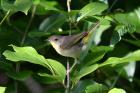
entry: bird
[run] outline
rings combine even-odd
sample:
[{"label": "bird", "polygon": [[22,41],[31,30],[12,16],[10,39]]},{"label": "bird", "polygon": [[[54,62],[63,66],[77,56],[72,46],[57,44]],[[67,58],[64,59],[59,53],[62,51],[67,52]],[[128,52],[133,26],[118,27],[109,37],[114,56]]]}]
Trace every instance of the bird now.
[{"label": "bird", "polygon": [[61,55],[66,57],[70,57],[75,59],[79,58],[82,52],[85,48],[83,40],[87,35],[88,37],[88,32],[83,31],[83,32],[77,34],[64,36],[58,35],[53,35],[48,38],[48,40],[56,51],[57,53]]},{"label": "bird", "polygon": [[88,31],[84,31],[77,34],[64,36],[60,35],[53,35],[48,38],[48,40],[56,51],[57,53],[61,55],[66,57],[70,57],[75,59],[79,59],[80,56],[82,52],[86,50],[88,42],[92,36],[93,32],[94,31],[98,28],[96,27],[100,27],[99,26],[101,22],[102,21],[98,21],[97,23],[96,21],[96,24],[91,25],[90,29]]}]

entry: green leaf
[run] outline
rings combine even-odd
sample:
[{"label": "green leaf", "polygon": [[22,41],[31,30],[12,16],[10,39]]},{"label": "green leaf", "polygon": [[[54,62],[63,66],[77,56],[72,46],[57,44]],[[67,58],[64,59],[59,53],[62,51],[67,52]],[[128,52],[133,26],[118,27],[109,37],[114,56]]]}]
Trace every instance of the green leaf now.
[{"label": "green leaf", "polygon": [[90,3],[85,6],[81,9],[79,14],[81,15],[77,18],[77,21],[79,21],[84,18],[89,16],[98,15],[96,14],[101,14],[101,12],[102,12],[108,8],[108,6],[106,4],[97,2],[92,2],[94,3]]},{"label": "green leaf", "polygon": [[136,29],[135,25],[131,24],[126,24],[128,25],[119,25],[114,29],[120,34],[118,35],[122,36],[127,33],[132,33],[136,31]]},{"label": "green leaf", "polygon": [[50,36],[52,34],[48,32],[33,31],[32,31],[28,33],[28,36],[33,38],[34,37],[39,37],[46,36]]},{"label": "green leaf", "polygon": [[[139,14],[140,8],[137,9],[136,8],[133,12],[125,13],[119,13],[111,16],[115,19],[116,22],[117,20],[118,25],[127,25],[125,26],[130,25],[134,26],[133,27],[133,28],[129,27],[132,29],[136,29],[134,30],[137,32],[139,32],[140,26],[139,28],[140,23],[140,19]],[[134,32],[133,30],[132,32]],[[135,27],[136,28],[134,28],[134,27]]]},{"label": "green leaf", "polygon": [[101,84],[97,83],[93,83],[95,84],[89,85],[87,86],[85,90],[85,93],[96,93],[105,92],[106,89],[107,91],[107,88]]},{"label": "green leaf", "polygon": [[70,14],[69,12],[70,20],[72,23],[76,22],[78,16],[79,10],[71,10]]},{"label": "green leaf", "polygon": [[0,93],[5,93],[5,91],[6,87],[0,87]]},{"label": "green leaf", "polygon": [[136,50],[138,51],[135,51],[131,53],[130,53],[124,57],[121,58],[113,57],[108,58],[106,61],[101,64],[100,63],[100,67],[108,65],[114,65],[123,63],[127,62],[131,62],[140,61],[140,56],[139,58],[140,52],[140,50]]},{"label": "green leaf", "polygon": [[100,23],[101,21],[100,25],[97,30],[94,31],[94,33],[93,40],[96,45],[100,43],[101,41],[101,37],[104,31],[111,27],[110,23],[111,22],[105,19],[99,19],[101,20]]},{"label": "green leaf", "polygon": [[113,33],[112,37],[110,41],[110,45],[113,46],[118,43],[121,39],[121,35],[122,36],[127,33],[130,33],[131,34],[135,32],[136,30],[136,29],[135,25],[131,24],[130,24],[126,23],[128,24],[120,25],[116,26],[115,31]]},{"label": "green leaf", "polygon": [[[16,88],[14,84],[12,83],[13,84],[9,83],[7,86],[7,89],[6,87],[5,93],[16,93]],[[19,82],[18,84],[20,84]]]},{"label": "green leaf", "polygon": [[40,0],[33,0],[33,4],[36,5],[38,5],[40,2]]},{"label": "green leaf", "polygon": [[121,38],[120,34],[116,31],[114,31],[111,38],[110,42],[110,46],[114,47],[114,45],[118,43],[121,39]]},{"label": "green leaf", "polygon": [[43,0],[39,1],[41,0],[35,0],[33,1],[34,5],[37,5],[36,12],[35,13],[39,15],[45,15],[49,12],[52,11],[55,12],[53,11],[57,12],[61,12],[62,11],[58,8],[61,7],[57,1],[53,1]]},{"label": "green leaf", "polygon": [[122,36],[127,33],[130,33],[131,34],[135,32],[136,30],[136,29],[135,25],[127,24],[123,25],[120,25],[116,26],[115,31],[115,33],[114,31],[112,37],[110,41],[110,45],[114,46],[116,44],[121,40],[121,36]]},{"label": "green leaf", "polygon": [[95,65],[86,66],[81,68],[79,72],[78,72],[74,75],[73,80],[74,82],[78,81],[83,77],[93,72],[97,69],[98,69],[99,65],[97,64],[93,64]]},{"label": "green leaf", "polygon": [[62,82],[65,78],[66,74],[66,70],[64,66],[59,62],[56,61],[52,59],[46,59],[49,64],[52,68],[52,69],[56,75],[53,76],[55,77],[59,77],[57,78],[59,82],[60,81],[62,80]]},{"label": "green leaf", "polygon": [[134,61],[133,63],[131,62],[124,67],[126,73],[128,77],[132,77],[127,79],[130,81],[131,83],[133,80],[133,78],[135,74],[136,67],[136,63]]},{"label": "green leaf", "polygon": [[94,82],[96,81],[90,80],[80,80],[77,85],[73,88],[72,93],[100,93],[102,91],[104,93],[105,93],[106,88],[107,89],[104,85]]},{"label": "green leaf", "polygon": [[[84,64],[85,65],[89,65],[93,64],[98,61],[102,59],[106,53],[113,50],[113,47],[105,46],[93,46],[93,48],[92,46],[90,50],[91,52],[90,51],[84,59],[83,62],[80,63],[82,63],[81,66]],[[85,62],[86,62],[86,63],[85,64]]]},{"label": "green leaf", "polygon": [[4,10],[7,11],[11,10],[11,11],[15,12],[19,11],[23,12],[27,15],[28,12],[32,5],[32,0],[16,0],[12,1],[6,0],[1,0],[1,5]]},{"label": "green leaf", "polygon": [[50,84],[57,83],[58,81],[62,82],[60,80],[62,79],[59,79],[60,77],[47,74],[48,73],[38,73],[39,77],[36,78],[40,81],[38,82],[40,82],[44,84]]},{"label": "green leaf", "polygon": [[110,27],[110,22],[108,20],[104,19],[100,19],[99,23],[95,23],[95,26],[93,25],[92,24],[89,30],[89,34],[87,40],[85,40],[86,42],[86,47],[85,52],[84,50],[82,54],[81,52],[80,61],[81,63],[86,56],[87,56],[88,52],[92,46],[93,45],[96,43],[97,45],[101,40],[101,36],[104,31]]},{"label": "green leaf", "polygon": [[[79,59],[81,63],[86,56],[87,56],[88,52],[93,44],[94,36],[94,31],[98,30],[98,24],[99,26],[98,22],[93,28],[92,26],[89,32],[89,34],[87,40],[85,40],[86,46],[86,48],[83,52],[82,50],[83,53],[81,53],[80,58],[81,59]],[[83,39],[83,41],[84,41],[84,40]]]},{"label": "green leaf", "polygon": [[66,70],[64,66],[60,63],[54,60],[50,59],[46,59],[41,55],[39,55],[35,49],[31,47],[19,47],[12,45],[11,45],[13,48],[15,52],[7,50],[2,54],[6,57],[6,59],[16,62],[26,61],[31,63],[36,64],[43,66],[47,68],[51,71],[53,76],[56,77],[56,76],[60,78],[57,78],[58,80],[62,82],[65,78],[66,72]]},{"label": "green leaf", "polygon": [[55,7],[59,5],[58,4],[56,1],[43,1],[38,4],[43,7],[44,7],[45,10],[53,10],[57,11],[59,10]]},{"label": "green leaf", "polygon": [[122,89],[118,88],[114,88],[112,89],[107,93],[126,93],[126,91]]},{"label": "green leaf", "polygon": [[67,16],[64,14],[55,14],[51,16],[46,18],[40,25],[39,28],[40,31],[49,31],[58,30],[58,28],[62,25],[63,25],[66,20]]}]

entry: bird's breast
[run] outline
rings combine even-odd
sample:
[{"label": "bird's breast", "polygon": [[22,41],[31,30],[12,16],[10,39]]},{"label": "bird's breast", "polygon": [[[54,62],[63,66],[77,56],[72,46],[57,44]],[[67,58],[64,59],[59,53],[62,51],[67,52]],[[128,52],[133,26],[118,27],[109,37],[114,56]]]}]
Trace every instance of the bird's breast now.
[{"label": "bird's breast", "polygon": [[82,47],[78,45],[75,45],[70,48],[66,49],[61,48],[60,45],[53,43],[52,44],[53,48],[57,51],[57,53],[63,56],[67,57],[78,58],[79,57],[82,50]]}]

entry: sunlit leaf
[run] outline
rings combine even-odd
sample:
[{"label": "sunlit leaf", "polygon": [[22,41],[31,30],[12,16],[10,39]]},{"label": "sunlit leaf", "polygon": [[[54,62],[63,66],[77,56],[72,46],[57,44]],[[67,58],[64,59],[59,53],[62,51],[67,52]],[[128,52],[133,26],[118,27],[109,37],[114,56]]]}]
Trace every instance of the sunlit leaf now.
[{"label": "sunlit leaf", "polygon": [[101,37],[104,31],[108,29],[110,27],[111,27],[110,23],[111,22],[105,19],[101,19],[101,22],[99,28],[96,30],[94,32],[93,40],[96,45],[100,43],[101,41]]},{"label": "sunlit leaf", "polygon": [[49,31],[58,30],[58,29],[66,20],[67,16],[63,14],[55,14],[53,15],[49,17],[48,17],[44,20],[43,21],[40,25],[39,28],[40,31]]},{"label": "sunlit leaf", "polygon": [[[117,25],[130,25],[134,26],[136,30],[135,31],[139,32],[140,26],[139,28],[140,23],[139,19],[140,21],[139,13],[140,9],[138,8],[139,9],[135,9],[135,11],[127,13],[119,13],[112,16],[115,20],[116,21],[120,24]],[[131,29],[133,29],[132,27]],[[132,32],[134,32],[133,30]],[[130,32],[130,31],[129,30],[129,32]]]},{"label": "sunlit leaf", "polygon": [[112,89],[107,93],[126,93],[126,91],[122,89],[118,88],[114,88]]},{"label": "sunlit leaf", "polygon": [[81,15],[77,18],[77,22],[78,21],[88,16],[93,16],[94,15],[101,14],[101,12],[102,12],[106,9],[108,8],[107,4],[96,2],[92,2],[94,3],[90,3],[83,7],[80,11],[79,15]]},{"label": "sunlit leaf", "polygon": [[130,62],[129,64],[124,67],[124,68],[126,72],[128,77],[132,77],[130,78],[127,79],[131,82],[133,81],[133,79],[135,73],[136,67],[136,63],[134,62]]},{"label": "sunlit leaf", "polygon": [[73,81],[77,81],[81,79],[83,77],[93,72],[97,69],[98,69],[99,65],[97,64],[93,64],[95,65],[86,66],[81,69],[80,70],[77,74],[76,72],[76,74],[73,78]]},{"label": "sunlit leaf", "polygon": [[108,89],[103,85],[98,83],[93,83],[95,84],[89,85],[87,86],[85,90],[85,93],[97,93],[104,92]]},{"label": "sunlit leaf", "polygon": [[38,5],[40,2],[40,0],[33,0],[33,4]]},{"label": "sunlit leaf", "polygon": [[2,8],[6,11],[10,11],[9,10],[16,12],[19,11],[23,12],[27,15],[28,12],[31,7],[32,3],[32,0],[14,0],[12,1],[8,0],[1,0],[1,4]]},{"label": "sunlit leaf", "polygon": [[65,79],[66,71],[65,67],[60,63],[52,59],[45,59],[42,55],[38,54],[36,50],[34,48],[30,47],[19,47],[12,45],[11,45],[13,48],[15,52],[7,50],[2,54],[6,57],[6,59],[16,62],[26,61],[31,63],[41,65],[49,69],[52,73],[52,75],[56,77],[56,76],[60,78],[57,78],[59,82],[60,80],[61,82]]},{"label": "sunlit leaf", "polygon": [[90,51],[84,59],[81,65],[85,64],[83,65],[89,65],[93,64],[98,61],[102,59],[106,53],[113,50],[113,48],[108,46],[94,46],[90,48]]},{"label": "sunlit leaf", "polygon": [[0,87],[0,93],[5,93],[5,91],[6,87]]},{"label": "sunlit leaf", "polygon": [[138,51],[135,51],[131,53],[130,53],[124,57],[121,58],[113,57],[108,58],[105,62],[103,62],[100,66],[110,65],[114,65],[123,63],[128,62],[132,62],[139,61],[140,59],[139,54],[140,56],[140,50],[136,50]]},{"label": "sunlit leaf", "polygon": [[99,93],[102,92],[100,91],[105,92],[107,88],[103,85],[95,82],[96,81],[88,80],[83,80],[79,81],[77,85],[73,88],[72,93]]}]

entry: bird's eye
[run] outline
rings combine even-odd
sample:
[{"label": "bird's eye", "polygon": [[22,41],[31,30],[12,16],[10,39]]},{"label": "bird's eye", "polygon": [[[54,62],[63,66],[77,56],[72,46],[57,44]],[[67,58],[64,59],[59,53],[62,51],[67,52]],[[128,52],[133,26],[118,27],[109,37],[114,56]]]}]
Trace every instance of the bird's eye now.
[{"label": "bird's eye", "polygon": [[56,38],[53,40],[58,41],[58,39]]}]

